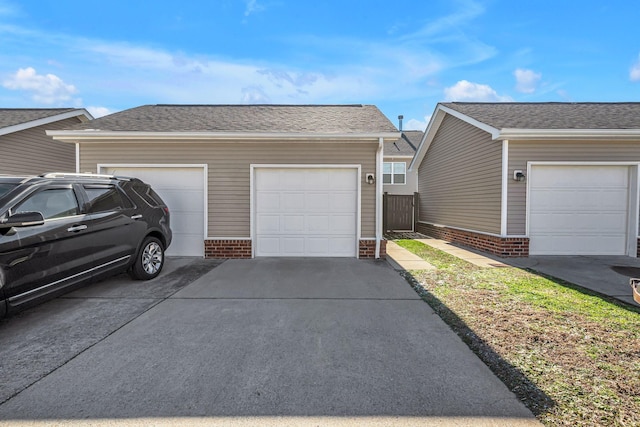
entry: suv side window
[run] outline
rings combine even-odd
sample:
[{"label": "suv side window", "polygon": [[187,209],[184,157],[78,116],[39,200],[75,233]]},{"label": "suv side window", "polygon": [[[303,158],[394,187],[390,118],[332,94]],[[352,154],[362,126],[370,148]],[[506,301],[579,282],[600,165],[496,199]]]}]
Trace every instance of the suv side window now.
[{"label": "suv side window", "polygon": [[46,219],[61,218],[78,214],[78,203],[74,192],[72,188],[54,188],[47,189],[37,192],[29,197],[13,209],[13,213],[26,212],[41,212],[45,220]]},{"label": "suv side window", "polygon": [[93,213],[118,210],[133,208],[132,202],[122,195],[114,185],[85,185],[84,189],[88,197],[89,205],[89,213]]},{"label": "suv side window", "polygon": [[154,207],[161,205],[160,198],[150,186],[141,184],[137,184],[133,186],[133,190],[146,202],[151,206]]}]

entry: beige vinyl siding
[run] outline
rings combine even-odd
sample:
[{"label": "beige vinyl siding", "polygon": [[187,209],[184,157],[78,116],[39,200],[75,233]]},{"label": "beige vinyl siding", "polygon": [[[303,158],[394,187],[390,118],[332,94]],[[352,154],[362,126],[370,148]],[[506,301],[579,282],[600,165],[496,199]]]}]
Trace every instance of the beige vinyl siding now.
[{"label": "beige vinyl siding", "polygon": [[361,211],[361,237],[370,238],[375,236],[375,185],[368,185],[363,180],[366,173],[375,173],[375,163],[377,143],[342,142],[330,143],[313,142],[297,143],[241,142],[207,142],[169,141],[141,143],[136,141],[114,143],[83,143],[80,148],[81,172],[96,172],[98,164],[208,164],[208,237],[250,237],[250,164],[300,164],[305,165],[328,164],[361,164],[361,186],[362,190]]},{"label": "beige vinyl siding", "polygon": [[[522,170],[526,173],[528,161],[551,161],[574,162],[588,161],[593,162],[633,162],[640,161],[640,141],[607,142],[597,141],[509,141],[509,174],[512,175],[514,170]],[[517,182],[510,179],[508,187],[508,204],[507,231],[509,235],[524,235],[526,231],[526,182]]]},{"label": "beige vinyl siding", "polygon": [[501,142],[491,140],[491,135],[448,114],[444,119],[427,152],[418,172],[419,179],[418,190],[420,197],[420,221],[483,232],[499,234],[501,226],[501,187],[502,147]]},{"label": "beige vinyl siding", "polygon": [[64,120],[0,136],[0,174],[34,175],[54,171],[75,172],[75,145],[56,141],[46,135],[45,130],[55,130],[64,129],[81,122],[78,118],[70,118]]}]

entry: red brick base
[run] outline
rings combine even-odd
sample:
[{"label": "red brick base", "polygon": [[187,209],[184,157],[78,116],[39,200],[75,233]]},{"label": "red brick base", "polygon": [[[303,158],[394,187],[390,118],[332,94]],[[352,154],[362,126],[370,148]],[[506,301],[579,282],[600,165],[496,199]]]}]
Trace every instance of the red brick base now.
[{"label": "red brick base", "polygon": [[493,236],[469,231],[465,231],[426,223],[418,222],[416,226],[416,231],[439,239],[458,243],[502,257],[525,257],[529,256],[529,239],[525,237],[520,237],[508,238]]},{"label": "red brick base", "polygon": [[[242,259],[251,258],[252,252],[252,244],[251,240],[205,240],[204,244],[205,248],[205,258],[214,258],[221,259],[225,258],[238,259]],[[361,240],[359,243],[359,257],[364,259],[371,258],[375,258],[375,240]],[[386,256],[386,240],[382,240],[380,246],[380,258],[384,259]]]},{"label": "red brick base", "polygon": [[[360,240],[359,245],[359,258],[364,259],[368,259],[375,258],[375,254],[376,240]],[[386,259],[386,240],[381,240],[380,245],[380,259]]]},{"label": "red brick base", "polygon": [[205,258],[251,258],[252,254],[252,244],[251,240],[204,240],[205,252]]}]

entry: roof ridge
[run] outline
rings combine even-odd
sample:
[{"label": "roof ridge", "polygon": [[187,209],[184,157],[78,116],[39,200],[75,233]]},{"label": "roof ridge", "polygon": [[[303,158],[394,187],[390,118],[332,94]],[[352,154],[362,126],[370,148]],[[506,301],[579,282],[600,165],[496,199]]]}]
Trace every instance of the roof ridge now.
[{"label": "roof ridge", "polygon": [[145,105],[145,106],[168,107],[364,107],[370,105],[364,104],[152,104],[150,105]]}]

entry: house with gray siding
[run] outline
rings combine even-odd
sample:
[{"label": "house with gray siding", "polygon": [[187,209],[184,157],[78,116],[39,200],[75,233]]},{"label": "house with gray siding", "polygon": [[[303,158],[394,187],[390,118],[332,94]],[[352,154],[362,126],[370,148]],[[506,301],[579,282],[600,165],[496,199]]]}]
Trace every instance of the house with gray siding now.
[{"label": "house with gray siding", "polygon": [[419,144],[424,134],[422,131],[401,131],[401,137],[395,141],[386,141],[384,148],[383,181],[383,192],[393,195],[413,195],[417,188],[417,173],[414,171],[409,171],[409,166]]},{"label": "house with gray siding", "polygon": [[395,126],[373,105],[145,105],[100,118],[90,122],[47,132],[56,140],[79,148],[78,172],[102,173],[137,177],[151,184],[169,206],[174,237],[167,255],[202,256],[217,258],[246,258],[263,256],[346,257],[376,258],[385,256],[385,242],[382,237],[382,189],[383,149],[386,143],[397,140],[400,136]]},{"label": "house with gray siding", "polygon": [[417,231],[503,256],[554,255],[626,255],[634,257],[638,254],[640,135],[640,103],[453,103],[438,104],[410,167],[418,172],[418,190],[420,197]]},{"label": "house with gray siding", "polygon": [[46,129],[61,129],[81,123],[87,122],[93,118],[85,109],[65,108],[41,109],[26,109],[0,108],[0,117],[0,174],[25,175],[31,175],[54,171],[74,171],[76,167],[76,151],[74,146],[57,141],[46,135]]}]

